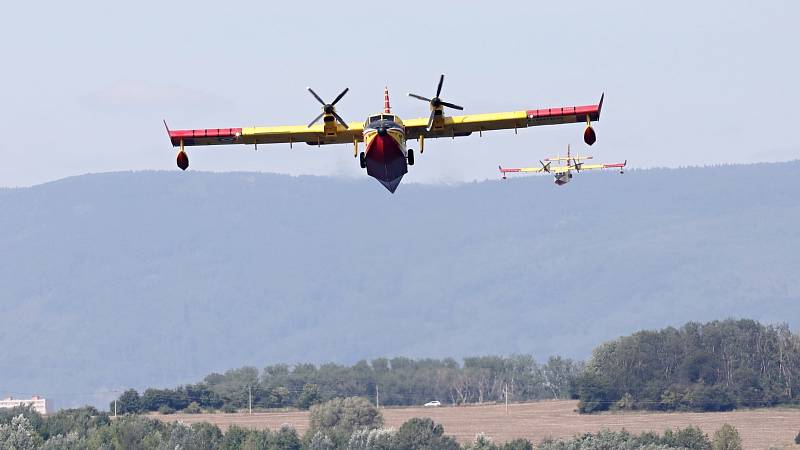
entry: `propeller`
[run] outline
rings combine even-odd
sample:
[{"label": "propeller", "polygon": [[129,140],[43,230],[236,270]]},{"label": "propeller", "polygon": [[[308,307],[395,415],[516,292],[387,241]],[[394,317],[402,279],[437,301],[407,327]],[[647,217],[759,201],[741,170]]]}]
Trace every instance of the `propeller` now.
[{"label": "propeller", "polygon": [[575,167],[576,172],[580,172],[582,164],[578,159],[573,158],[573,162]]},{"label": "propeller", "polygon": [[440,97],[444,79],[444,74],[442,74],[437,87],[436,94],[433,98],[429,98],[408,92],[408,96],[430,103],[431,113],[428,123],[427,129],[429,132],[432,128],[436,110],[441,109],[441,107],[446,107],[458,110],[463,110],[464,108],[458,105],[443,101]]},{"label": "propeller", "polygon": [[332,115],[345,129],[349,128],[345,121],[338,115],[335,109],[335,105],[342,99],[349,90],[349,88],[345,88],[331,103],[326,103],[320,96],[316,94],[312,88],[308,87],[307,89],[318,102],[323,105],[322,112],[312,121],[308,125],[308,129],[312,126],[324,116],[328,114]]},{"label": "propeller", "polygon": [[546,163],[548,164],[543,163],[541,160],[539,161],[542,166],[544,172],[550,173],[550,162]]}]

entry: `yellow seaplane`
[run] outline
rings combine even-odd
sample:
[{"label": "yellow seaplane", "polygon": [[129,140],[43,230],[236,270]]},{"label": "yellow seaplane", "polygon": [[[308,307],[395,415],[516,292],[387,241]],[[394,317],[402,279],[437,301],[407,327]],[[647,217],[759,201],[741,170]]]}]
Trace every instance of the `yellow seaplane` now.
[{"label": "yellow seaplane", "polygon": [[[369,176],[374,177],[393,194],[415,159],[414,151],[406,143],[416,141],[418,150],[422,155],[426,139],[462,137],[494,130],[519,129],[538,126],[574,123],[585,123],[583,139],[590,146],[597,140],[591,121],[598,121],[601,113],[603,96],[597,104],[480,114],[448,115],[444,108],[461,111],[464,107],[442,100],[441,95],[444,79],[441,74],[433,97],[409,93],[410,97],[426,102],[429,106],[429,115],[403,121],[390,110],[388,88],[384,93],[384,108],[382,112],[370,115],[363,122],[346,122],[337,111],[337,105],[350,89],[344,89],[330,104],[309,87],[308,92],[322,105],[321,112],[307,125],[197,129],[167,130],[172,146],[178,147],[177,164],[180,169],[187,170],[189,163],[186,147],[233,144],[258,145],[287,143],[290,147],[297,143],[319,146],[334,144],[349,144],[353,146],[353,153]],[[359,143],[364,143],[365,151],[359,151]]]},{"label": "yellow seaplane", "polygon": [[[506,179],[508,173],[551,173],[555,178],[555,183],[560,186],[569,182],[573,177],[572,172],[580,172],[586,170],[609,169],[611,168],[618,169],[620,174],[624,173],[624,168],[627,164],[627,160],[621,163],[601,164],[587,164],[582,161],[594,159],[592,156],[572,156],[569,144],[566,156],[557,156],[540,160],[540,167],[508,168],[499,167],[502,179]],[[565,165],[552,166],[552,162],[560,162],[563,161]]]}]

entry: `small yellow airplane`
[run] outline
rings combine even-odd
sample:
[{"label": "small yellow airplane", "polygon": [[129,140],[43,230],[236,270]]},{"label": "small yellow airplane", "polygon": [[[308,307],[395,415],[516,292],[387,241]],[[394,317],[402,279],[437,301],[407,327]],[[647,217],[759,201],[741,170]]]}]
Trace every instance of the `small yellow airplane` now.
[{"label": "small yellow airplane", "polygon": [[[555,178],[555,183],[560,186],[569,182],[573,178],[572,171],[579,172],[586,170],[590,170],[614,168],[618,168],[620,174],[624,173],[624,168],[627,164],[627,160],[621,163],[603,164],[586,164],[581,161],[593,159],[593,156],[572,156],[570,146],[568,145],[566,156],[558,156],[545,159],[540,162],[541,167],[514,168],[505,168],[498,166],[503,179],[507,178],[506,174],[511,173],[540,173],[544,172],[553,174]],[[565,165],[551,167],[551,162],[565,161]]]},{"label": "small yellow airplane", "polygon": [[[330,103],[325,102],[313,89],[307,88],[309,92],[322,106],[322,112],[307,125],[263,127],[170,130],[165,121],[165,126],[173,147],[178,147],[177,166],[185,171],[190,163],[184,147],[226,144],[252,144],[257,148],[258,144],[301,143],[317,146],[332,144],[353,144],[355,158],[360,156],[360,166],[390,191],[394,193],[409,166],[414,164],[414,151],[406,146],[408,140],[417,140],[420,155],[424,150],[425,138],[460,137],[492,130],[528,128],[533,126],[572,123],[585,123],[584,140],[589,146],[595,143],[596,135],[590,123],[599,119],[603,101],[603,95],[598,104],[582,106],[524,110],[509,112],[447,116],[443,108],[463,110],[461,106],[444,101],[440,98],[444,79],[441,75],[435,95],[431,98],[409,93],[409,96],[429,103],[430,116],[403,121],[390,111],[388,88],[384,93],[384,112],[371,115],[363,122],[347,122],[337,113],[336,106],[349,90],[345,89]],[[359,142],[365,142],[366,151],[359,153]]]}]

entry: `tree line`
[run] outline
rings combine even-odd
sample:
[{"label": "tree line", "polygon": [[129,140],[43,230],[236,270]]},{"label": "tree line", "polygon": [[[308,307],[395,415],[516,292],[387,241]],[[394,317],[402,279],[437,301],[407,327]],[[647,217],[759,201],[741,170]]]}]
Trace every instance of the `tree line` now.
[{"label": "tree line", "polygon": [[686,324],[679,328],[670,327],[655,331],[643,331],[597,346],[587,364],[553,356],[545,363],[538,363],[529,355],[468,357],[460,364],[451,358],[439,359],[380,358],[351,365],[327,364],[272,365],[260,370],[252,366],[206,376],[202,382],[169,389],[146,389],[141,395],[135,390],[127,390],[110,407],[121,413],[159,410],[163,412],[214,410],[233,411],[249,407],[260,408],[308,407],[334,398],[358,396],[386,406],[420,405],[433,399],[452,405],[505,401],[506,395],[511,402],[564,398],[578,399],[580,411],[586,413],[611,409],[722,411],[737,408],[797,404],[800,400],[800,336],[791,333],[787,325],[763,325],[755,321],[743,319]]},{"label": "tree line", "polygon": [[89,407],[62,411],[44,418],[29,407],[0,411],[0,449],[27,450],[242,450],[418,450],[422,449],[455,450],[573,450],[604,448],[654,450],[685,449],[709,450],[716,449],[738,450],[742,448],[740,438],[735,428],[725,425],[710,438],[696,427],[666,431],[662,434],[651,432],[636,435],[623,431],[619,432],[605,431],[582,434],[566,440],[547,439],[535,444],[525,438],[499,443],[484,435],[478,435],[474,441],[461,444],[446,434],[443,426],[428,418],[412,418],[396,429],[386,428],[380,413],[369,400],[361,398],[339,398],[311,407],[309,428],[301,437],[294,428],[285,426],[276,431],[248,429],[232,426],[223,433],[217,426],[206,423],[197,423],[190,426],[177,422],[169,423],[141,415],[129,414],[112,419],[108,414]]},{"label": "tree line", "polygon": [[147,389],[141,394],[134,390],[125,391],[109,408],[119,413],[153,411],[169,412],[188,408],[231,411],[250,407],[259,408],[275,408],[292,407],[306,409],[315,404],[339,397],[365,397],[381,405],[393,406],[418,405],[434,400],[453,405],[502,401],[508,394],[509,401],[521,401],[560,398],[570,398],[576,377],[581,373],[582,363],[559,357],[551,357],[545,364],[538,364],[531,355],[515,355],[510,357],[492,356],[468,357],[460,364],[452,358],[440,359],[378,358],[369,362],[361,361],[353,365],[325,364],[271,365],[260,371],[254,367],[245,367],[228,371],[223,374],[209,374],[202,382],[178,387],[174,389]]},{"label": "tree line", "polygon": [[763,407],[784,404],[797,404],[800,391],[800,336],[791,333],[787,325],[765,326],[753,320],[725,320],[702,324],[691,322],[677,329],[671,327],[656,331],[643,331],[604,344],[595,349],[582,374],[576,379],[575,390],[580,400],[579,406],[582,413],[610,409],[631,409],[720,411],[743,407]]}]

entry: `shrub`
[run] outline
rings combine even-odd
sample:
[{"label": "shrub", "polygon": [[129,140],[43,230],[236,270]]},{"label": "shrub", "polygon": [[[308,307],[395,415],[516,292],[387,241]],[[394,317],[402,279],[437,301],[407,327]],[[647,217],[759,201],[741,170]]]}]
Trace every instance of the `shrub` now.
[{"label": "shrub", "polygon": [[728,424],[724,424],[714,435],[712,447],[715,450],[742,450],[742,446],[741,439],[736,428]]},{"label": "shrub", "polygon": [[158,412],[163,415],[167,415],[175,413],[175,409],[167,405],[162,405],[158,408]]},{"label": "shrub", "polygon": [[711,449],[712,445],[707,435],[698,427],[690,426],[685,428],[676,430],[666,430],[663,437],[660,441],[660,444],[667,445],[671,447],[682,448],[686,448],[700,450],[706,450]]},{"label": "shrub", "polygon": [[457,442],[451,437],[444,435],[444,426],[434,423],[432,419],[428,418],[412,418],[403,424],[396,433],[394,440],[394,448],[398,450],[434,449],[441,450],[457,450],[460,448]]},{"label": "shrub", "polygon": [[184,410],[185,413],[190,414],[198,414],[202,412],[202,408],[200,406],[197,402],[191,402]]},{"label": "shrub", "polygon": [[313,405],[320,402],[320,397],[319,388],[316,384],[312,384],[307,383],[303,387],[302,391],[299,396],[296,404],[299,409],[307,410]]},{"label": "shrub", "polygon": [[798,432],[797,436],[795,438],[795,442],[796,444],[800,444],[800,432]]},{"label": "shrub", "polygon": [[318,431],[322,431],[324,436],[317,437],[318,445],[326,445],[323,437],[329,438],[334,442],[334,446],[338,448],[345,447],[354,431],[363,428],[371,429],[380,428],[383,424],[383,417],[371,402],[363,398],[355,397],[348,398],[336,398],[320,404],[315,405],[311,408],[309,436],[314,437]]},{"label": "shrub", "polygon": [[221,410],[225,413],[235,413],[239,410],[231,403],[227,403],[222,406]]},{"label": "shrub", "polygon": [[526,439],[516,439],[506,443],[500,448],[503,450],[533,450],[533,446],[531,442]]}]

